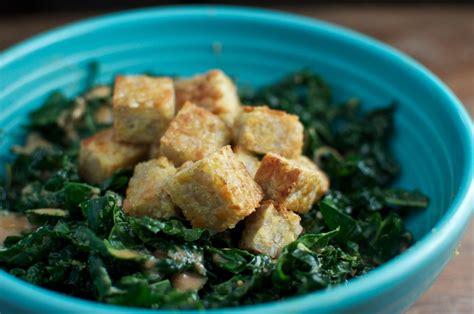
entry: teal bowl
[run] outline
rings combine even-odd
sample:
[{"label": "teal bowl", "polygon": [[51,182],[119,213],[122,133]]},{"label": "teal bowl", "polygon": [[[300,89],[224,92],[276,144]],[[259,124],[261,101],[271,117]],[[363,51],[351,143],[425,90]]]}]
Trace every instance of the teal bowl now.
[{"label": "teal bowl", "polygon": [[[117,73],[136,73],[151,71],[158,73],[191,74],[213,68],[221,68],[238,79],[239,84],[261,85],[278,79],[288,73],[307,66],[321,74],[331,85],[337,98],[359,97],[367,108],[384,105],[395,99],[399,104],[395,119],[396,129],[393,148],[402,165],[403,173],[396,184],[409,188],[419,188],[431,198],[429,209],[412,212],[407,219],[407,225],[414,235],[417,242],[404,253],[369,273],[342,286],[276,302],[238,308],[230,311],[252,313],[402,313],[421,296],[435,280],[454,253],[456,246],[472,216],[474,204],[474,143],[472,122],[459,101],[439,79],[408,57],[381,43],[357,33],[319,21],[282,13],[247,8],[186,6],[182,7],[156,8],[120,13],[92,19],[60,28],[34,38],[3,52],[0,56],[0,125],[3,132],[0,155],[5,155],[12,144],[21,140],[20,125],[24,123],[28,112],[39,106],[51,91],[58,89],[72,96],[84,89],[87,79],[87,66],[92,60],[101,64],[100,81],[109,82]],[[115,307],[74,298],[36,287],[0,271],[0,313],[144,313],[148,310]]]}]

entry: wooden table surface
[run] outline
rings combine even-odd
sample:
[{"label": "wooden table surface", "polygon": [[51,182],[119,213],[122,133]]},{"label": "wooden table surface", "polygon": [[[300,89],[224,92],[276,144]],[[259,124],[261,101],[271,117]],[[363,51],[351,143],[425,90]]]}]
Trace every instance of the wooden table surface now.
[{"label": "wooden table surface", "polygon": [[[282,10],[286,10],[336,23],[375,37],[407,53],[422,63],[441,78],[458,96],[473,118],[474,114],[474,6],[414,6],[374,6],[349,6],[326,6],[274,7]],[[429,291],[407,312],[411,314],[432,313],[443,313],[470,314],[474,313],[474,225],[472,221],[458,249],[460,254],[454,257]],[[96,12],[81,12],[79,13],[62,13],[8,16],[0,16],[0,50],[28,37],[56,26],[100,13]]]}]

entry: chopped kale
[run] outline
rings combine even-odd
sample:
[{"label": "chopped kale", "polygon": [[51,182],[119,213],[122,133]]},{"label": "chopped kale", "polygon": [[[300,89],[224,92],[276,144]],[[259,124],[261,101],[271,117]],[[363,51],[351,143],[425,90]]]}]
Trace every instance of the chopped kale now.
[{"label": "chopped kale", "polygon": [[[24,212],[38,228],[28,234],[8,237],[0,249],[0,267],[23,280],[70,295],[111,304],[164,309],[195,309],[229,307],[273,301],[345,283],[399,254],[411,244],[412,238],[401,218],[411,210],[428,207],[428,199],[418,191],[408,191],[390,186],[400,172],[400,167],[389,148],[396,108],[394,104],[365,113],[355,98],[339,104],[334,103],[329,86],[319,77],[308,70],[300,71],[272,85],[241,95],[242,103],[263,104],[298,115],[305,127],[305,154],[316,162],[329,176],[332,188],[310,212],[302,216],[303,235],[285,247],[277,259],[239,249],[237,243],[242,227],[212,235],[204,229],[193,228],[185,221],[176,218],[167,220],[124,215],[122,203],[132,170],[121,170],[97,187],[81,182],[77,167],[77,149],[79,140],[111,124],[98,118],[96,114],[99,110],[110,110],[111,98],[109,87],[93,87],[98,66],[93,65],[88,80],[91,90],[72,100],[59,93],[53,93],[40,108],[30,114],[28,129],[39,133],[53,145],[49,149],[37,149],[30,154],[18,154],[14,162],[8,166],[7,177],[0,181],[0,210]],[[190,272],[204,277],[205,283],[201,290],[178,291],[173,285],[173,278],[181,272]]]}]

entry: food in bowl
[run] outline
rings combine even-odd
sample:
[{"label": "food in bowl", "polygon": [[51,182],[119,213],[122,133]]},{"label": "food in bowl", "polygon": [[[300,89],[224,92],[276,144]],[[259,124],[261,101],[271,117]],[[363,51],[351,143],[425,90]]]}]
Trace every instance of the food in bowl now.
[{"label": "food in bowl", "polygon": [[422,193],[389,187],[401,169],[387,146],[393,129],[394,105],[363,113],[356,98],[335,105],[327,84],[312,72],[305,70],[297,72],[272,85],[256,90],[241,90],[240,97],[232,80],[219,69],[185,79],[142,75],[117,77],[114,86],[91,86],[83,95],[70,99],[57,92],[52,94],[42,107],[31,113],[26,144],[11,148],[16,156],[1,187],[0,204],[6,219],[0,219],[4,242],[0,252],[0,266],[13,275],[40,286],[70,295],[112,304],[152,308],[219,308],[274,301],[346,283],[401,253],[412,243],[412,235],[405,228],[402,217],[409,210],[427,207],[428,200]]}]

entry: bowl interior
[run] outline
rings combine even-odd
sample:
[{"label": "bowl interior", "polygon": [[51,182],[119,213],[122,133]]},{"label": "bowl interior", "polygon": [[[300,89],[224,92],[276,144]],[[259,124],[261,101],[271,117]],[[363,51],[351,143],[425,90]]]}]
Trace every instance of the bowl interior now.
[{"label": "bowl interior", "polygon": [[158,16],[152,10],[122,16],[120,20],[110,19],[92,21],[85,25],[69,27],[28,45],[19,46],[14,53],[0,57],[0,124],[3,131],[0,152],[3,159],[9,159],[8,148],[23,138],[19,128],[26,120],[28,112],[40,105],[52,90],[59,90],[69,95],[77,94],[85,89],[88,65],[92,60],[100,64],[99,82],[109,83],[115,75],[148,72],[167,74],[189,75],[212,68],[220,68],[236,78],[239,85],[260,85],[270,83],[293,71],[309,66],[330,83],[335,98],[341,100],[356,96],[361,99],[366,108],[389,105],[392,101],[399,102],[395,120],[396,132],[393,142],[394,153],[402,165],[402,174],[396,184],[410,189],[417,188],[430,197],[429,209],[414,211],[409,216],[406,224],[417,240],[429,233],[449,207],[459,188],[467,168],[468,147],[465,143],[464,126],[459,125],[462,113],[446,104],[447,98],[439,96],[440,92],[418,72],[403,64],[411,62],[377,50],[374,43],[359,44],[360,36],[338,31],[322,23],[309,27],[303,22],[282,23],[283,16],[271,19],[264,13],[257,19],[255,15],[233,14],[226,10],[207,9],[185,15],[163,13]]}]

